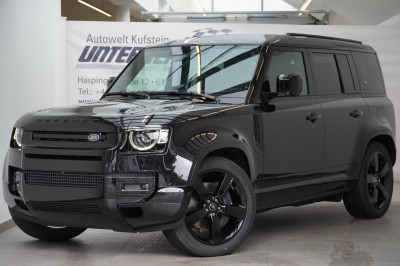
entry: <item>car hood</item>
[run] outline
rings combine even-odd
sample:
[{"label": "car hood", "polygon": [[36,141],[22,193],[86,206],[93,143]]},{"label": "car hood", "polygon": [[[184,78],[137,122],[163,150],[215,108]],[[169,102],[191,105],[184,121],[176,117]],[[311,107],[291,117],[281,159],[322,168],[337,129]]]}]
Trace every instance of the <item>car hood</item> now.
[{"label": "car hood", "polygon": [[197,103],[187,100],[183,100],[137,99],[128,101],[110,101],[102,100],[86,104],[61,107],[39,110],[35,112],[29,113],[22,117],[17,121],[16,126],[24,128],[24,130],[33,131],[37,130],[44,131],[71,131],[94,132],[116,132],[132,128],[171,125],[178,122],[202,115],[210,110],[231,107],[237,105],[227,104],[205,103]]}]

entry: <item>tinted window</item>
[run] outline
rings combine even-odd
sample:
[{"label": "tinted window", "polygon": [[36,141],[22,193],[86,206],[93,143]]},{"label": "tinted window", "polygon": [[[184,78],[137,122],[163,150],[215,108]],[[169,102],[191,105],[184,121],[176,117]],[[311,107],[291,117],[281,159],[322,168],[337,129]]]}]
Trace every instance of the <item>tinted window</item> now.
[{"label": "tinted window", "polygon": [[269,65],[268,72],[268,78],[270,86],[270,92],[276,92],[277,90],[276,86],[277,82],[277,77],[281,74],[296,74],[300,76],[302,80],[302,90],[301,95],[307,95],[308,93],[307,81],[302,52],[277,51],[274,51]]},{"label": "tinted window", "polygon": [[[202,52],[201,61],[201,70],[204,76],[205,90],[205,94],[231,94],[243,91],[247,91],[249,87],[251,79],[253,78],[255,69],[259,58],[259,49],[252,46],[238,46],[236,45],[231,47],[227,46],[215,47],[213,49],[209,49]],[[216,55],[215,50],[219,50]]]},{"label": "tinted window", "polygon": [[345,93],[355,93],[353,80],[351,71],[349,65],[347,56],[342,54],[338,54],[337,53],[336,58],[338,64],[341,81],[342,87]]},{"label": "tinted window", "polygon": [[338,71],[334,54],[320,53],[312,53],[312,57],[314,69],[314,79],[317,86],[318,94],[323,95],[330,95],[341,94],[342,92]]},{"label": "tinted window", "polygon": [[355,63],[360,84],[361,89],[363,92],[380,93],[384,93],[384,85],[381,71],[380,69],[378,60],[375,54],[363,53],[353,52],[353,56]]},{"label": "tinted window", "polygon": [[131,62],[110,90],[109,93],[118,92],[193,92],[211,94],[217,96],[227,96],[231,98],[237,97],[244,100],[251,80],[253,79],[255,70],[261,50],[261,46],[251,45],[217,45],[215,46],[194,46],[151,48],[143,49]]}]

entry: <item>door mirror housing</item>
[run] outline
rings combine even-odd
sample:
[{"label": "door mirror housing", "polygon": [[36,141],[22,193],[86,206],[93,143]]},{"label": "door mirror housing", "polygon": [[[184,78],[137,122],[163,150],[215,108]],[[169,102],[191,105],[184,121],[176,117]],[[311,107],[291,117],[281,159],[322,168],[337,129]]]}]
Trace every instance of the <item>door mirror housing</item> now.
[{"label": "door mirror housing", "polygon": [[279,96],[289,96],[296,97],[300,95],[302,90],[302,80],[300,76],[296,74],[280,74],[277,78],[277,91]]},{"label": "door mirror housing", "polygon": [[272,99],[278,96],[278,93],[276,92],[271,92],[270,87],[270,85],[269,80],[265,80],[262,84],[261,91],[261,97],[263,102],[267,102]]}]

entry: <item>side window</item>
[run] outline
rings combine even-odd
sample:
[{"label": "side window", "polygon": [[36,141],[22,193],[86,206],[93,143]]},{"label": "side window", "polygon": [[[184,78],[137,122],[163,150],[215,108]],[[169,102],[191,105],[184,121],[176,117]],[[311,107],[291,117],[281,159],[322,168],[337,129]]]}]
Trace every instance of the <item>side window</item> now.
[{"label": "side window", "polygon": [[338,70],[334,54],[324,53],[312,53],[311,57],[312,57],[314,73],[313,74],[315,82],[319,95],[332,95],[341,94],[342,90]]},{"label": "side window", "polygon": [[336,56],[337,64],[338,64],[342,87],[345,93],[356,93],[354,85],[353,80],[352,74],[350,69],[348,60],[347,55],[341,54],[337,54]]},{"label": "side window", "polygon": [[273,51],[272,55],[268,69],[268,74],[267,74],[269,82],[270,88],[270,92],[276,92],[277,78],[281,74],[296,74],[300,76],[302,80],[302,90],[301,95],[308,95],[308,90],[307,81],[305,69],[303,56],[302,52],[296,51]]},{"label": "side window", "polygon": [[384,93],[384,86],[383,79],[378,60],[376,55],[367,53],[353,52],[352,54],[354,59],[361,88],[362,92],[379,93]]}]

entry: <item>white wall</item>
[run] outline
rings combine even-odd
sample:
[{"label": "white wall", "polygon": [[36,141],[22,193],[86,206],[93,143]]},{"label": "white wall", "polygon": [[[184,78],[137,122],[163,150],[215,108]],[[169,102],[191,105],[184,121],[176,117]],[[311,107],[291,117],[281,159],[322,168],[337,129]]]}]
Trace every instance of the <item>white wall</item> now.
[{"label": "white wall", "polygon": [[[65,84],[65,36],[63,28],[65,24],[61,18],[61,7],[60,0],[0,0],[0,7],[0,97],[1,101],[0,110],[1,125],[0,130],[0,168],[2,173],[3,162],[9,143],[12,128],[16,119],[26,112],[63,103],[61,98],[65,92],[65,85],[59,88],[59,84]],[[1,196],[0,201],[0,223],[10,218],[7,207]]]}]

